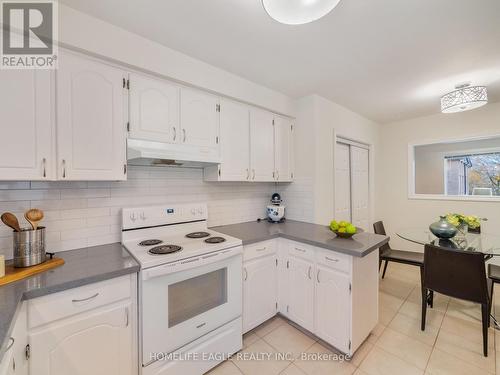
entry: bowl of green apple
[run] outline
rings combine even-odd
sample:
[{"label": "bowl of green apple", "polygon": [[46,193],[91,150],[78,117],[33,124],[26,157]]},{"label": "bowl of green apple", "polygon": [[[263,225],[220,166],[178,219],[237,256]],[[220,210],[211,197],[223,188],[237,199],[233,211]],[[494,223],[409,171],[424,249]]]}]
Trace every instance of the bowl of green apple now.
[{"label": "bowl of green apple", "polygon": [[353,224],[346,221],[341,221],[337,222],[336,220],[332,220],[330,224],[330,230],[334,232],[338,237],[345,238],[350,238],[359,231],[357,229]]}]

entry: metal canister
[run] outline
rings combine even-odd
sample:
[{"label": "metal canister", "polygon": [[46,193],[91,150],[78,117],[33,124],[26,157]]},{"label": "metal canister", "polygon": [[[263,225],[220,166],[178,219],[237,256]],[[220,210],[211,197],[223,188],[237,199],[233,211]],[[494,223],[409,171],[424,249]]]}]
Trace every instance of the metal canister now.
[{"label": "metal canister", "polygon": [[27,229],[23,229],[19,232],[14,231],[13,234],[14,258],[14,267],[27,267],[39,264],[46,260],[45,241],[45,227],[38,227],[37,230]]}]

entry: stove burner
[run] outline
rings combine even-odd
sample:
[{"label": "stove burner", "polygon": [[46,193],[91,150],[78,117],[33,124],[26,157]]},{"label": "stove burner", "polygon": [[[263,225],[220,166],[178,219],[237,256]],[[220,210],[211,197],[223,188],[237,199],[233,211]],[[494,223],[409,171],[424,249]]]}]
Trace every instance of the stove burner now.
[{"label": "stove burner", "polygon": [[155,255],[162,255],[174,253],[182,250],[182,247],[175,245],[163,245],[155,247],[154,247],[148,250],[149,253]]},{"label": "stove burner", "polygon": [[149,239],[147,240],[142,241],[137,245],[142,246],[152,246],[160,244],[164,241],[156,239]]},{"label": "stove burner", "polygon": [[207,237],[211,236],[210,235],[210,234],[206,232],[194,232],[187,234],[186,237],[189,238],[197,239]]},{"label": "stove burner", "polygon": [[213,244],[221,243],[225,241],[226,241],[226,239],[222,237],[211,237],[204,240],[206,243]]}]

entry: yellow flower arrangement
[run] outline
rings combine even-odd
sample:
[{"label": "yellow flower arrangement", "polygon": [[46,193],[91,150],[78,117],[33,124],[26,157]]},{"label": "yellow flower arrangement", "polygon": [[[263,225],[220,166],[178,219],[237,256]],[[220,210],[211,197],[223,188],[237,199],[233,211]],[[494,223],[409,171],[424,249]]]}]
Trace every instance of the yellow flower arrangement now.
[{"label": "yellow flower arrangement", "polygon": [[485,218],[481,218],[475,215],[469,215],[467,216],[462,214],[452,213],[448,213],[446,216],[446,220],[451,224],[456,227],[458,227],[464,224],[465,224],[472,229],[476,229],[480,227],[481,225],[481,221],[487,221],[487,219]]}]

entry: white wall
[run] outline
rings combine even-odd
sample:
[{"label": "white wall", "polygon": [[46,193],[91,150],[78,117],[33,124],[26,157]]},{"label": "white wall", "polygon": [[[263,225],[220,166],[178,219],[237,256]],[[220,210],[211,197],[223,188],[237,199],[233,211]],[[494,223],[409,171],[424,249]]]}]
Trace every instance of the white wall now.
[{"label": "white wall", "polygon": [[[47,229],[47,251],[60,251],[121,241],[121,208],[134,206],[194,202],[208,202],[209,226],[222,225],[255,220],[265,216],[265,208],[274,189],[274,183],[211,183],[202,181],[202,169],[148,167],[129,167],[128,182],[0,182],[0,212],[10,211],[16,214],[22,226],[30,227],[23,218],[24,211],[35,207],[44,210],[45,218],[42,223]],[[0,254],[5,254],[8,258],[12,258],[12,233],[8,227],[0,224]]]},{"label": "white wall", "polygon": [[201,61],[188,56],[157,43],[59,3],[59,39],[62,45],[67,46],[123,63],[124,62],[134,67],[188,84],[202,88],[283,114],[294,116],[294,101],[287,96],[247,80]]},{"label": "white wall", "polygon": [[[295,172],[296,180],[292,185],[282,187],[284,198],[288,206],[287,217],[302,220],[310,221],[324,225],[329,223],[334,217],[334,159],[335,136],[347,138],[371,145],[371,170],[374,172],[378,140],[379,125],[337,104],[317,95],[311,95],[297,101],[297,115],[295,135]],[[374,210],[375,172],[370,177],[372,204],[371,212],[373,217]]]},{"label": "white wall", "polygon": [[377,165],[377,219],[383,219],[390,235],[392,246],[404,249],[421,249],[421,246],[412,246],[409,242],[399,239],[394,233],[403,228],[420,228],[425,229],[443,213],[452,212],[462,212],[466,214],[474,214],[490,219],[483,226],[483,231],[497,234],[500,227],[500,202],[482,202],[439,200],[413,200],[408,198],[408,143],[422,143],[494,135],[500,134],[500,103],[493,103],[476,110],[454,114],[440,114],[387,124],[381,126],[380,138],[381,142]]}]

